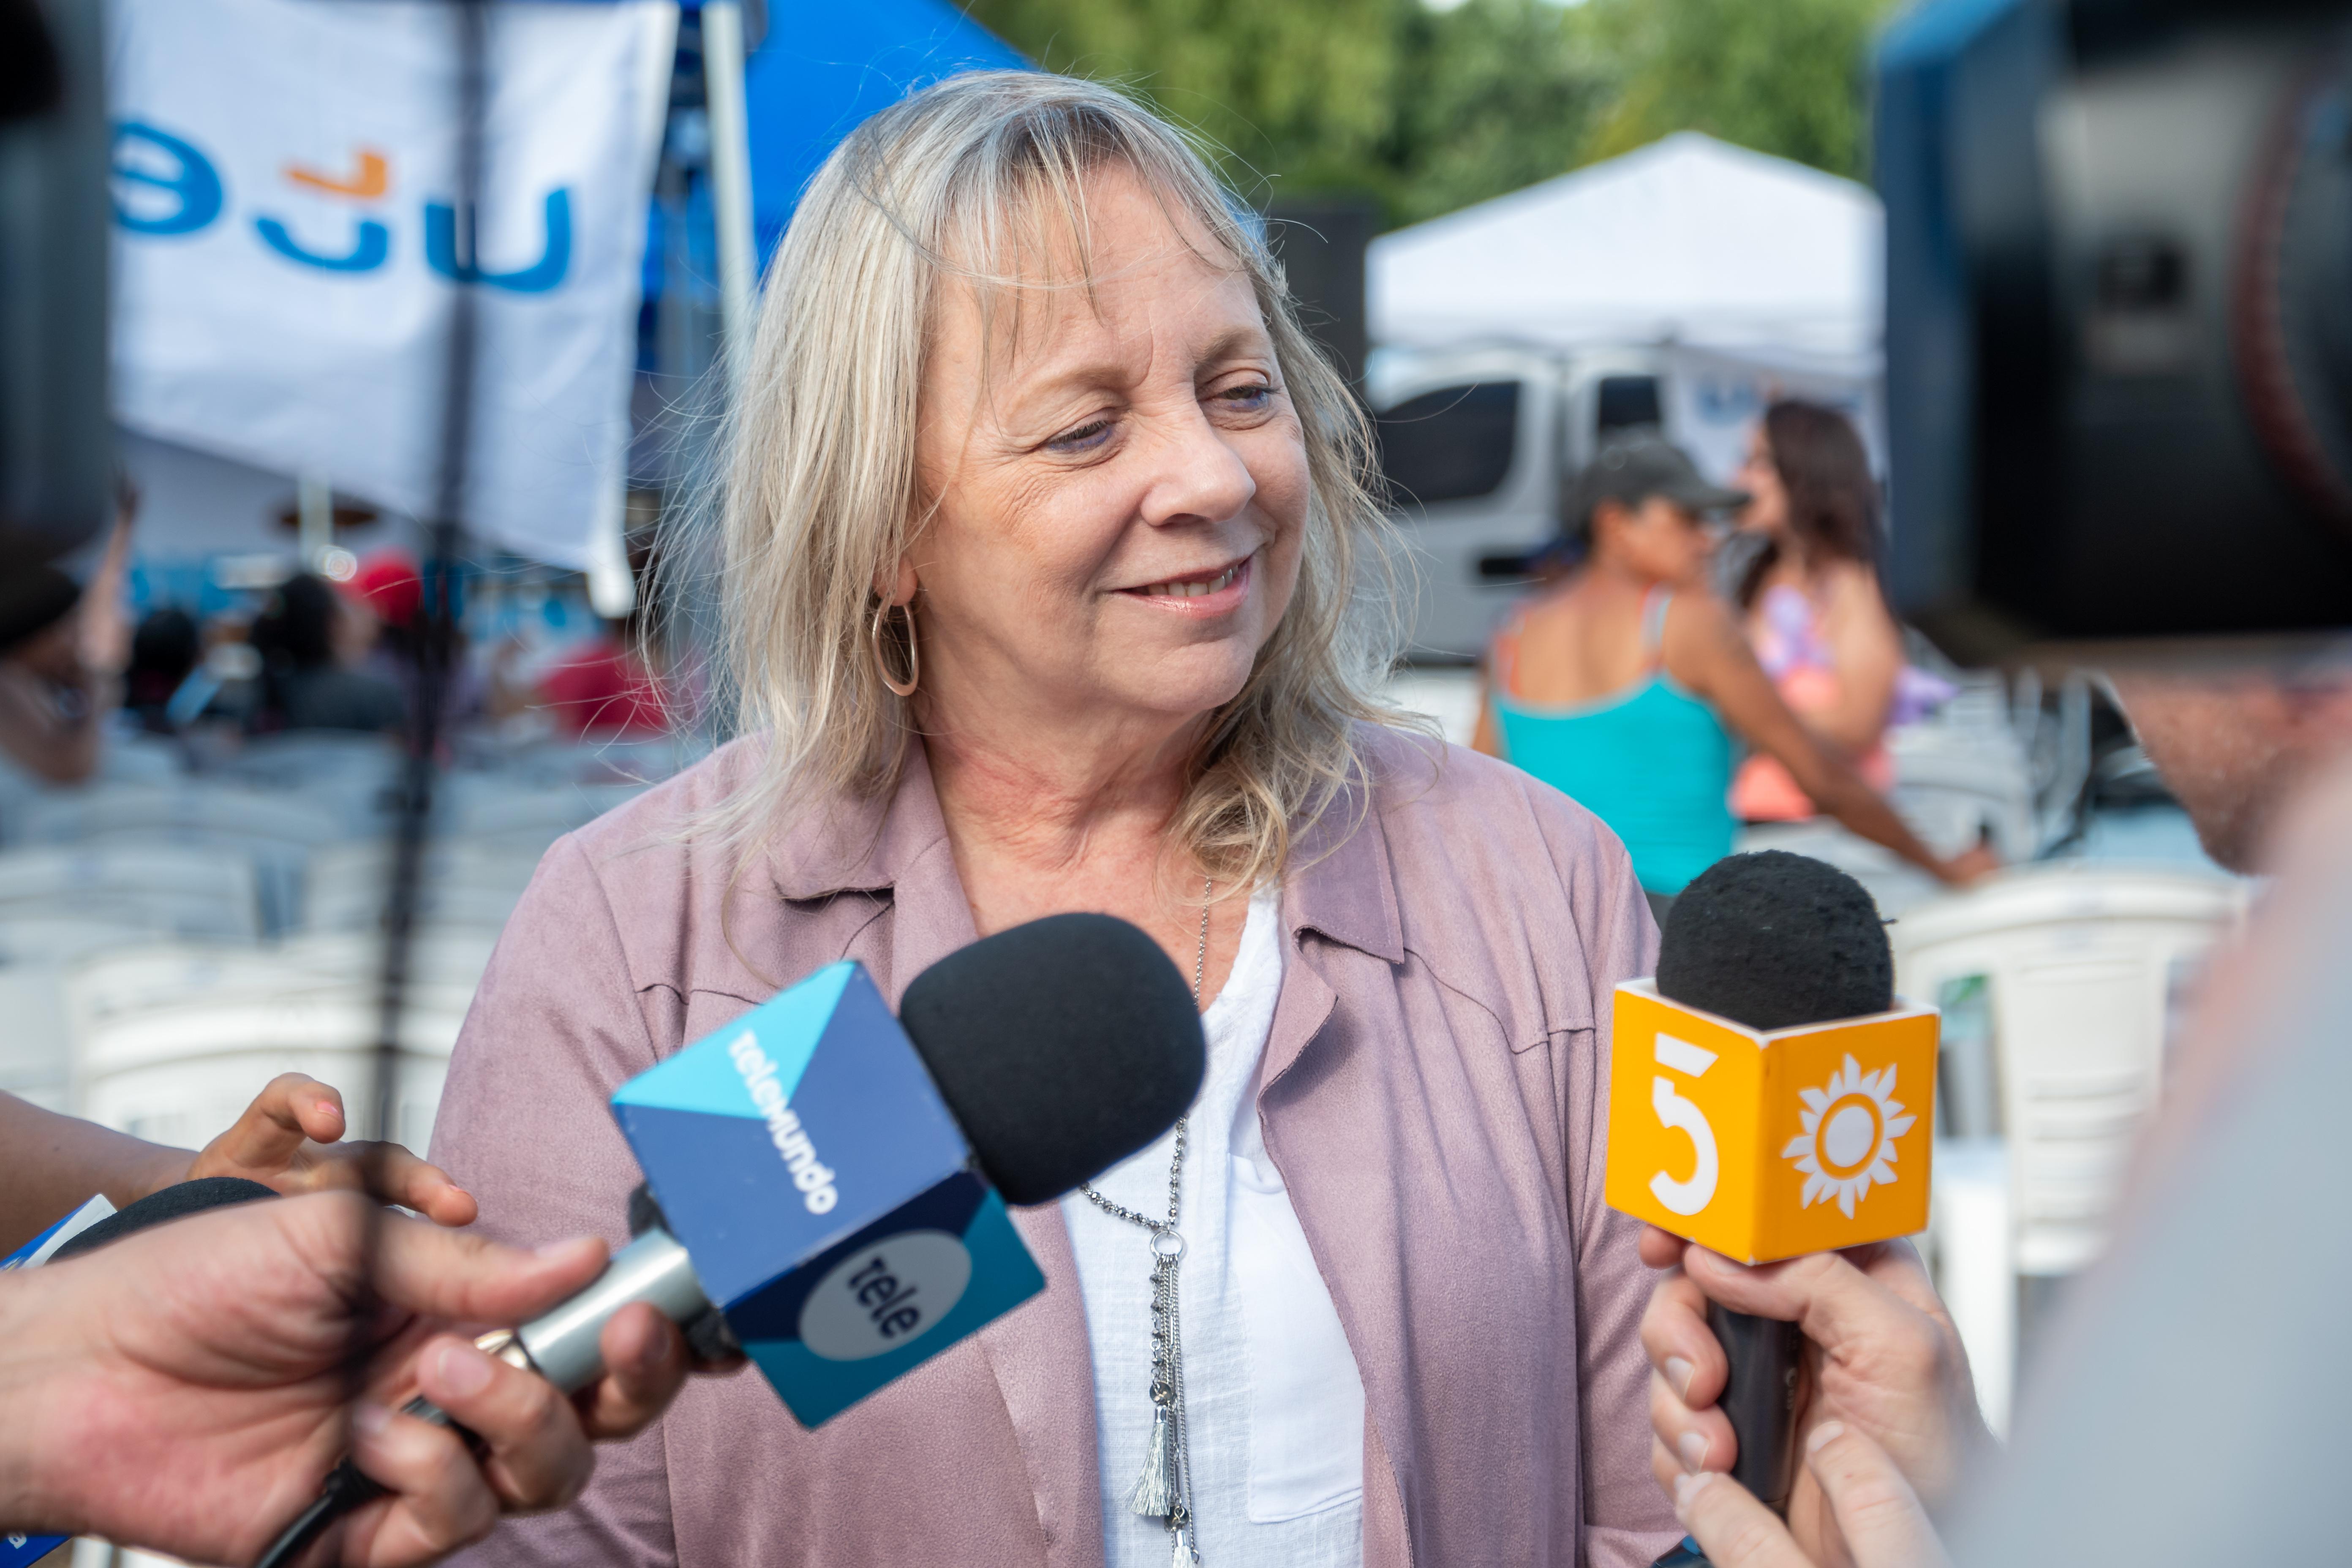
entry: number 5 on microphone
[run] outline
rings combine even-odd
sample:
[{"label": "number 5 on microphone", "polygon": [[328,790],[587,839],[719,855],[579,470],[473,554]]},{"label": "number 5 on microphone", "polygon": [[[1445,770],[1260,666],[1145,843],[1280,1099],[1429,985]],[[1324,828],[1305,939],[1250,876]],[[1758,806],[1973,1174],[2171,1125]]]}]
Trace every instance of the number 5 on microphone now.
[{"label": "number 5 on microphone", "polygon": [[[1661,1073],[1653,1079],[1652,1104],[1661,1126],[1687,1134],[1696,1159],[1690,1177],[1678,1181],[1663,1169],[1654,1173],[1648,1184],[1656,1200],[1673,1214],[1688,1216],[1701,1213],[1713,1199],[1718,1183],[1719,1159],[1714,1130],[1702,1108],[1679,1091],[1675,1079]],[[1717,1054],[1662,1032],[1654,1040],[1656,1064],[1696,1080],[1717,1060]]]}]

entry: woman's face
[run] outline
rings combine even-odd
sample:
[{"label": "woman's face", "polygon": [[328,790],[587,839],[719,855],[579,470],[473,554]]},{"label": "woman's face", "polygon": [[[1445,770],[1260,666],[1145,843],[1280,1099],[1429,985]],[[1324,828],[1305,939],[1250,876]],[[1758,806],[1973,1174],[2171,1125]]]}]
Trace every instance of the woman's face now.
[{"label": "woman's face", "polygon": [[[1203,237],[1188,246],[1139,179],[1112,168],[1088,183],[1095,287],[1063,283],[1000,300],[993,343],[985,342],[978,300],[960,286],[945,289],[925,376],[917,453],[923,495],[936,508],[902,563],[894,600],[914,594],[929,721],[950,731],[973,719],[1164,722],[1206,712],[1236,695],[1295,590],[1309,493],[1305,442],[1246,274],[1202,260]],[[1056,274],[1076,276],[1074,257]]]},{"label": "woman's face", "polygon": [[1786,488],[1778,470],[1764,426],[1759,421],[1752,435],[1746,461],[1733,480],[1734,487],[1748,492],[1751,499],[1737,518],[1738,526],[1748,531],[1777,535],[1787,528],[1788,499]]},{"label": "woman's face", "polygon": [[1597,534],[1611,561],[1620,569],[1646,582],[1679,588],[1699,583],[1715,545],[1715,531],[1694,511],[1664,496],[1651,496],[1631,509],[1618,501],[1603,501],[1594,516]]}]

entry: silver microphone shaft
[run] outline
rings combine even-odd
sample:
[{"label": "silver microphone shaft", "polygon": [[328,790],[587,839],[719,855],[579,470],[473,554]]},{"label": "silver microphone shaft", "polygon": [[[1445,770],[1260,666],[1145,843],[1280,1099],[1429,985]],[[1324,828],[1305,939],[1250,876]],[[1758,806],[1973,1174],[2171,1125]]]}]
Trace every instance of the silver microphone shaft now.
[{"label": "silver microphone shaft", "polygon": [[603,1328],[622,1308],[637,1301],[648,1302],[675,1322],[686,1324],[710,1306],[693,1271],[687,1249],[664,1229],[648,1229],[612,1258],[603,1275],[585,1289],[512,1333],[532,1368],[564,1393],[573,1393],[595,1380],[605,1370],[599,1342]]}]

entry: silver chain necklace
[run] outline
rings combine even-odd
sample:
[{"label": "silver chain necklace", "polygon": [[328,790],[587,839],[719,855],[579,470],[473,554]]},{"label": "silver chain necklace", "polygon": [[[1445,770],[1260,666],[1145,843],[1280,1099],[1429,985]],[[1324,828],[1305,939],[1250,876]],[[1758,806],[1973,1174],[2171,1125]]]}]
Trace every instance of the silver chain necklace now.
[{"label": "silver chain necklace", "polygon": [[[1108,1199],[1087,1183],[1078,1188],[1102,1212],[1150,1232],[1152,1256],[1152,1428],[1142,1468],[1129,1497],[1129,1509],[1138,1515],[1163,1520],[1171,1537],[1171,1568],[1193,1568],[1201,1562],[1193,1523],[1178,1304],[1178,1271],[1186,1246],[1178,1226],[1181,1212],[1181,1177],[1186,1149],[1187,1118],[1175,1122],[1167,1216],[1162,1222]],[[1192,988],[1197,1011],[1202,1001],[1213,880],[1204,878],[1203,906]]]}]

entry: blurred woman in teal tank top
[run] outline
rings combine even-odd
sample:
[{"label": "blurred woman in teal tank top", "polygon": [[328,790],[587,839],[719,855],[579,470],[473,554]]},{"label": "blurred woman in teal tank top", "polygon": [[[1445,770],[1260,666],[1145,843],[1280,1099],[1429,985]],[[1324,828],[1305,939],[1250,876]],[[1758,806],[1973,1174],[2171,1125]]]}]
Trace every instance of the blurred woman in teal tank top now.
[{"label": "blurred woman in teal tank top", "polygon": [[1606,823],[1626,845],[1639,879],[1659,907],[1731,847],[1736,826],[1727,797],[1742,743],[1780,761],[1824,812],[1949,883],[1967,882],[1996,863],[1981,849],[1948,861],[1932,854],[1846,762],[1823,749],[1794,717],[1758,664],[1736,619],[1703,585],[1712,542],[1699,514],[1735,504],[1742,498],[1706,483],[1681,451],[1655,437],[1635,437],[1605,446],[1580,480],[1570,529],[1585,546],[1583,564],[1512,615],[1491,646],[1476,745],[1568,794]]}]

